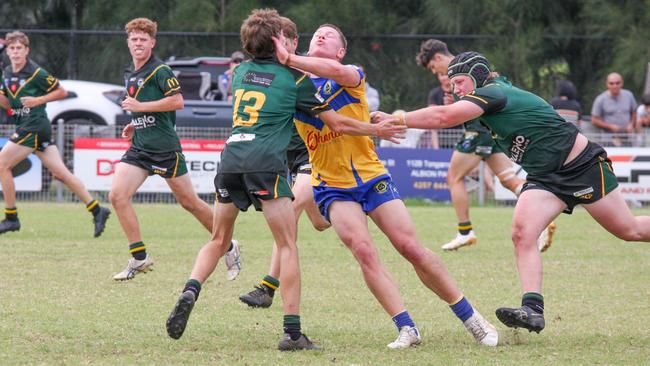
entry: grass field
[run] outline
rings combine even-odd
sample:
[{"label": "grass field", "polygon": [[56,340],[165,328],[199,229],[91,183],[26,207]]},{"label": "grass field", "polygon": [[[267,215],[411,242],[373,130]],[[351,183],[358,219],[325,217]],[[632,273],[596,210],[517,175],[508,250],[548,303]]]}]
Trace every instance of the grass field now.
[{"label": "grass field", "polygon": [[497,349],[478,346],[445,304],[421,285],[411,267],[397,255],[374,225],[370,224],[382,259],[400,285],[402,295],[424,338],[421,347],[391,352],[385,346],[398,335],[392,323],[364,285],[359,268],[347,249],[340,244],[332,230],[318,234],[302,221],[299,241],[303,278],[302,329],[325,350],[317,352],[281,353],[275,350],[281,333],[282,314],[279,295],[271,309],[253,310],[238,301],[238,296],[252,289],[267,270],[271,240],[260,213],[241,213],[235,235],[242,244],[243,271],[235,281],[225,281],[225,269],[221,263],[204,288],[183,337],[176,342],[167,336],[164,324],[193,265],[197,251],[209,236],[192,217],[176,205],[140,205],[136,207],[149,251],[156,261],[155,270],[124,283],[115,283],[110,276],[123,268],[129,257],[126,243],[114,215],[101,239],[92,239],[91,219],[81,205],[25,204],[19,206],[23,230],[0,236],[0,365],[27,364],[104,364],[319,365],[592,365],[647,364],[650,359],[650,285],[650,244],[622,242],[603,230],[582,210],[558,218],[558,231],[554,245],[544,256],[546,313],[547,327],[540,335],[505,328],[493,314],[498,306],[519,306],[520,294],[509,231],[512,208],[473,208],[473,221],[479,240],[477,247],[445,254],[438,247],[454,235],[454,217],[451,207],[410,207],[422,243],[441,256],[470,301],[500,330],[501,340]]}]

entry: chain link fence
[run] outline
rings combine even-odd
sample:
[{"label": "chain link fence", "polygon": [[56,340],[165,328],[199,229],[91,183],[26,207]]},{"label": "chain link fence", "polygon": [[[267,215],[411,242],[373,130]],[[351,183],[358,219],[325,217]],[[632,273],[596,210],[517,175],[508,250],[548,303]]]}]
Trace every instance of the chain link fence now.
[{"label": "chain link fence", "polygon": [[[555,59],[531,57],[521,50],[512,35],[492,36],[436,34],[406,35],[397,34],[359,35],[349,34],[348,39],[348,52],[343,62],[363,65],[367,74],[369,83],[379,91],[381,99],[381,110],[391,112],[396,109],[413,109],[426,106],[428,91],[438,84],[435,76],[415,63],[415,57],[423,40],[437,38],[446,42],[453,53],[477,49],[486,54],[498,71],[520,86],[548,99],[552,97],[557,79],[572,80],[578,89],[578,98],[587,112],[595,96],[603,90],[603,78],[611,65],[603,65],[602,50],[611,50],[615,42],[612,38],[544,37],[535,45],[535,49],[550,50]],[[131,62],[124,31],[66,30],[24,29],[31,39],[30,57],[60,79],[73,79],[122,84],[123,71]],[[238,33],[184,32],[163,32],[158,32],[155,53],[161,59],[208,56],[228,56],[241,47]],[[625,85],[639,98],[642,92],[643,80],[626,80]],[[306,52],[311,34],[301,32],[298,52]],[[571,52],[581,48],[584,43],[592,53],[582,54],[579,63]],[[0,29],[3,34],[12,29]]]},{"label": "chain link fence", "polygon": [[[74,143],[77,138],[89,138],[119,139],[123,126],[103,126],[54,124],[53,129],[53,137],[60,152],[65,165],[74,173]],[[22,201],[78,202],[78,198],[60,182],[55,180],[47,169],[43,168],[41,175],[41,190],[32,192],[20,191],[21,187],[17,185],[17,200]],[[435,148],[452,149],[463,134],[463,129],[446,129],[434,131],[416,130],[400,144],[405,148],[431,149]],[[588,138],[605,146],[613,146],[612,141],[617,141],[624,146],[650,146],[650,132],[646,131],[642,134],[604,134],[590,130],[583,125],[583,132]],[[468,176],[468,187],[475,202],[482,203],[486,202],[491,203],[495,202],[489,192],[491,185],[484,180],[491,179],[491,174],[482,165]],[[181,140],[226,140],[231,132],[231,128],[212,128],[178,127],[177,132]],[[163,203],[177,203],[172,193],[166,193],[139,192],[133,197],[134,202]],[[6,125],[0,125],[0,136],[8,137],[14,132],[14,126]],[[108,192],[104,191],[90,192],[96,197],[104,201],[108,200]],[[207,202],[214,202],[214,193],[199,193],[200,197]],[[377,146],[386,146],[385,141],[375,141]]]}]

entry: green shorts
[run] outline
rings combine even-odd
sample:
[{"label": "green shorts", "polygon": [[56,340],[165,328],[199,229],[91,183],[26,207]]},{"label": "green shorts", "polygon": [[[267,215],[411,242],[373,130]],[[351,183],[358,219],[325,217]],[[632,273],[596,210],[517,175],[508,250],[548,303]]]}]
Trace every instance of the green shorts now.
[{"label": "green shorts", "polygon": [[132,147],[121,157],[121,162],[139,167],[147,171],[151,175],[156,174],[164,178],[173,178],[181,176],[187,173],[187,168],[184,156],[181,152],[176,152],[154,153],[143,151]]},{"label": "green shorts", "polygon": [[470,130],[466,130],[460,140],[456,143],[455,148],[458,152],[469,154],[475,154],[484,158],[486,158],[497,152],[501,152],[489,133]]},{"label": "green shorts", "polygon": [[47,128],[43,128],[38,131],[26,131],[20,128],[17,128],[14,134],[10,137],[10,141],[18,145],[25,146],[33,149],[37,151],[43,151],[49,146],[54,144],[51,138],[51,128],[48,124]]},{"label": "green shorts", "polygon": [[242,211],[246,211],[252,203],[257,211],[262,211],[262,205],[261,200],[270,200],[282,197],[288,197],[292,199],[294,197],[287,181],[283,174],[271,173],[220,173],[215,176],[214,183],[218,202],[223,203],[232,203]]},{"label": "green shorts", "polygon": [[606,152],[600,145],[589,142],[585,150],[572,161],[553,173],[541,175],[528,175],[527,180],[523,187],[522,192],[532,189],[541,189],[551,192],[566,203],[567,207],[563,213],[571,214],[575,205],[593,203],[599,200],[615,189],[618,185],[617,179],[614,173]]}]

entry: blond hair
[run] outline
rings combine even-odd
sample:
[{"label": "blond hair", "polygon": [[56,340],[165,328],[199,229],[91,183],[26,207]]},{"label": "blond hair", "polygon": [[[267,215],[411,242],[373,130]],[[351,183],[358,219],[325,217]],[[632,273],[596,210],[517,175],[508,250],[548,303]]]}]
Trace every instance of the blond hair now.
[{"label": "blond hair", "polygon": [[157,30],[157,23],[147,18],[135,18],[127,23],[125,26],[125,30],[127,34],[134,32],[140,32],[147,33],[151,38],[155,38]]}]

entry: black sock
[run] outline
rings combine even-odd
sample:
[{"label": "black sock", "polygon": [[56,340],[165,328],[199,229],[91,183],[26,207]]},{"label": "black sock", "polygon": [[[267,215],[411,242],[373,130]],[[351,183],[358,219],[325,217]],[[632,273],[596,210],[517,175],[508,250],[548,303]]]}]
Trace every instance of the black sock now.
[{"label": "black sock", "polygon": [[273,277],[269,275],[266,275],[261,282],[261,285],[265,287],[267,291],[267,292],[272,298],[274,295],[275,290],[277,290],[280,284],[278,280]]},{"label": "black sock", "polygon": [[12,208],[5,208],[4,212],[5,214],[5,219],[9,221],[17,221],[18,219],[18,215],[16,206]]},{"label": "black sock", "polygon": [[230,252],[233,248],[233,244],[231,240],[231,243],[227,251],[228,252]]},{"label": "black sock", "polygon": [[145,259],[147,254],[146,252],[146,248],[145,244],[142,241],[138,242],[129,244],[130,252],[136,260],[143,260]]},{"label": "black sock", "polygon": [[195,301],[198,300],[199,294],[201,290],[201,284],[198,280],[192,279],[191,279],[187,281],[183,290],[183,292],[189,291],[193,293],[195,296]]},{"label": "black sock", "polygon": [[295,341],[299,339],[302,333],[301,334],[300,315],[284,315],[284,320],[283,325],[284,329],[284,333],[289,334],[292,340]]},{"label": "black sock", "polygon": [[536,312],[540,314],[544,314],[544,302],[542,294],[531,292],[527,292],[522,297],[522,306],[527,306]]},{"label": "black sock", "polygon": [[86,209],[94,215],[92,216],[97,216],[97,215],[100,211],[101,206],[99,204],[98,200],[94,199],[91,202],[86,205]]},{"label": "black sock", "polygon": [[458,232],[462,235],[467,235],[472,230],[472,226],[471,221],[466,221],[468,222],[464,222],[458,223]]}]

